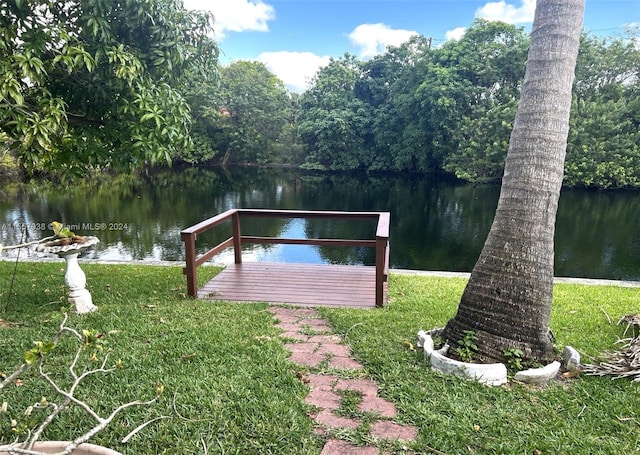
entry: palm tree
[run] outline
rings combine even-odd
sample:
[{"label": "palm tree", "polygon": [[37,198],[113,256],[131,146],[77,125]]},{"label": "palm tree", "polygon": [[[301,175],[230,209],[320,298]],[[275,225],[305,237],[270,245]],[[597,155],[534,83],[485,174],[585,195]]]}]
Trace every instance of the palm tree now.
[{"label": "palm tree", "polygon": [[585,0],[538,0],[532,29],[524,82],[509,145],[498,206],[491,229],[461,299],[456,316],[448,322],[443,335],[454,346],[469,331],[476,333],[477,361],[504,361],[504,353],[511,349],[521,349],[524,359],[546,361],[554,356],[553,339],[549,326],[553,289],[555,219],[562,182],[568,132],[573,80],[580,39]]}]

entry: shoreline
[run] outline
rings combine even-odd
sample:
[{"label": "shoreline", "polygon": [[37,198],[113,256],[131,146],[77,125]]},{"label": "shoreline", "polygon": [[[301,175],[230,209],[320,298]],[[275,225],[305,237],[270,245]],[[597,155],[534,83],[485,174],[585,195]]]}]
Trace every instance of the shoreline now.
[{"label": "shoreline", "polygon": [[[594,286],[614,286],[632,288],[640,288],[640,281],[601,279],[566,277],[554,277],[554,284],[578,284]],[[110,260],[88,259],[81,259],[80,263],[110,265],[135,265],[158,266],[185,266],[184,261],[135,260]],[[469,279],[470,272],[429,271],[405,269],[394,269],[392,268],[388,270],[392,274],[422,276],[431,276],[447,278],[458,278]],[[21,258],[17,262],[38,262],[63,263],[64,260],[57,258]],[[224,267],[228,264],[211,262],[207,262],[201,266],[215,266]],[[10,258],[0,257],[0,261],[5,262],[16,262],[15,258]]]}]

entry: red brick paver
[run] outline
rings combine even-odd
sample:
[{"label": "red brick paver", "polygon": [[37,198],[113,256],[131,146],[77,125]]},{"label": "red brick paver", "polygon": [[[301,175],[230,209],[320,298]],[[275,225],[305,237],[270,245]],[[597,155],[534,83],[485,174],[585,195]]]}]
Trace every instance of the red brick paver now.
[{"label": "red brick paver", "polygon": [[311,367],[318,367],[322,362],[326,360],[325,356],[318,354],[303,352],[292,351],[290,358],[291,361],[300,365]]},{"label": "red brick paver", "polygon": [[355,360],[349,357],[343,357],[333,356],[329,361],[328,365],[330,368],[350,370],[357,370],[362,368],[361,364]]},{"label": "red brick paver", "polygon": [[322,354],[329,354],[333,356],[349,358],[350,352],[348,346],[342,344],[332,343],[322,343],[317,349],[317,353]]},{"label": "red brick paver", "polygon": [[335,390],[341,390],[333,386],[336,384],[337,380],[333,375],[310,374],[307,378],[309,381],[310,386],[312,390],[326,390],[330,391]]},{"label": "red brick paver", "polygon": [[[288,343],[284,346],[292,352],[303,353],[313,353],[319,350],[319,343],[300,342],[298,343]],[[318,352],[318,354],[322,354],[322,352]]]},{"label": "red brick paver", "polygon": [[294,322],[281,322],[275,325],[277,326],[277,327],[285,331],[297,332],[300,328],[300,325]]},{"label": "red brick paver", "polygon": [[331,335],[325,334],[323,335],[315,335],[309,336],[307,341],[311,342],[320,343],[340,343],[343,341],[340,337],[336,335]]},{"label": "red brick paver", "polygon": [[294,339],[302,341],[308,341],[309,337],[300,333],[296,331],[286,331],[281,334],[282,338],[287,338]]},{"label": "red brick paver", "polygon": [[382,420],[372,424],[370,432],[371,436],[381,439],[396,439],[406,441],[414,440],[417,436],[417,429],[412,426],[398,424],[391,422]]},{"label": "red brick paver", "polygon": [[355,446],[344,441],[335,439],[330,439],[325,445],[320,455],[378,455],[378,451],[377,447],[369,446],[362,447],[360,446]]},{"label": "red brick paver", "polygon": [[307,396],[305,400],[308,404],[324,409],[330,409],[334,410],[339,408],[341,404],[341,397],[333,391],[327,390],[318,390],[312,388],[310,392]]},{"label": "red brick paver", "polygon": [[343,428],[354,429],[360,426],[362,422],[358,420],[340,416],[336,415],[335,413],[328,409],[324,409],[319,413],[315,416],[315,421],[324,426],[335,428]]},{"label": "red brick paver", "polygon": [[362,412],[369,412],[377,414],[382,417],[391,418],[396,417],[397,413],[395,406],[393,403],[383,398],[375,396],[368,396],[358,405],[358,410]]},{"label": "red brick paver", "polygon": [[[311,417],[319,425],[316,430],[317,434],[330,437],[332,431],[343,429],[355,430],[363,424],[360,420],[337,415],[335,411],[342,406],[342,393],[349,391],[361,394],[361,400],[357,406],[358,411],[371,414],[377,420],[372,423],[369,433],[374,439],[398,440],[409,442],[417,437],[417,428],[392,422],[388,420],[396,417],[398,411],[393,403],[379,396],[377,383],[369,379],[345,379],[333,374],[319,374],[311,373],[305,376],[297,372],[310,389],[305,401],[316,409]],[[317,368],[325,364],[334,369],[356,371],[363,368],[361,364],[351,357],[349,347],[343,344],[341,337],[331,333],[331,328],[328,322],[320,317],[316,310],[279,307],[275,306],[269,309],[278,321],[277,327],[283,329],[282,338],[298,341],[284,344],[290,352],[290,360],[299,365],[311,368]],[[320,455],[377,455],[381,452],[376,445],[357,446],[339,439],[328,439]]]},{"label": "red brick paver", "polygon": [[364,396],[376,396],[378,392],[378,388],[377,384],[373,381],[369,379],[339,379],[335,385],[335,389],[342,391],[347,390],[351,390],[359,392]]}]

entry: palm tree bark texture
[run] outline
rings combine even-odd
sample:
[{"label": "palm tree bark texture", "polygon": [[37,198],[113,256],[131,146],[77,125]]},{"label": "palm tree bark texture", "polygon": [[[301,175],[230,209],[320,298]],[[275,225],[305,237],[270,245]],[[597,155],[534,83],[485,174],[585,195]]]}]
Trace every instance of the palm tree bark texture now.
[{"label": "palm tree bark texture", "polygon": [[575,66],[579,47],[585,0],[538,0],[532,29],[524,82],[509,145],[498,205],[490,231],[461,298],[457,314],[448,322],[443,335],[454,348],[469,330],[475,334],[477,350],[473,361],[483,362],[504,361],[506,352],[512,349],[522,350],[524,360],[544,362],[554,357],[553,337],[549,325],[553,296],[555,220],[563,176]]}]

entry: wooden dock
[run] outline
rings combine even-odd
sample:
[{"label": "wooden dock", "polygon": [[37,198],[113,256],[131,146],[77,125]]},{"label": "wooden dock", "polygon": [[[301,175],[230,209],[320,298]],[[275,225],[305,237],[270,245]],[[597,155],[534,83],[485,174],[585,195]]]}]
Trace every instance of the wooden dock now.
[{"label": "wooden dock", "polygon": [[[376,299],[375,290],[375,267],[369,266],[264,263],[231,264],[198,291],[198,298],[216,300],[244,302],[266,302],[274,304],[289,304],[303,306],[313,306],[374,308]],[[387,287],[385,283],[384,290],[384,301],[387,302]]]},{"label": "wooden dock", "polygon": [[[242,302],[262,302],[310,306],[382,307],[387,302],[387,283],[389,263],[389,212],[344,212],[242,209],[232,209],[181,231],[181,237],[185,245],[186,266],[183,271],[187,278],[187,292],[191,297]],[[376,229],[371,239],[300,239],[246,236],[241,234],[241,219],[246,217],[279,218],[377,220]],[[242,263],[242,244],[286,244],[355,247],[375,248],[375,266],[253,263]],[[197,288],[197,267],[231,246],[234,250],[234,264],[228,266],[201,289]],[[231,223],[233,235],[200,256],[196,256],[196,240],[199,235],[223,223]]]}]

